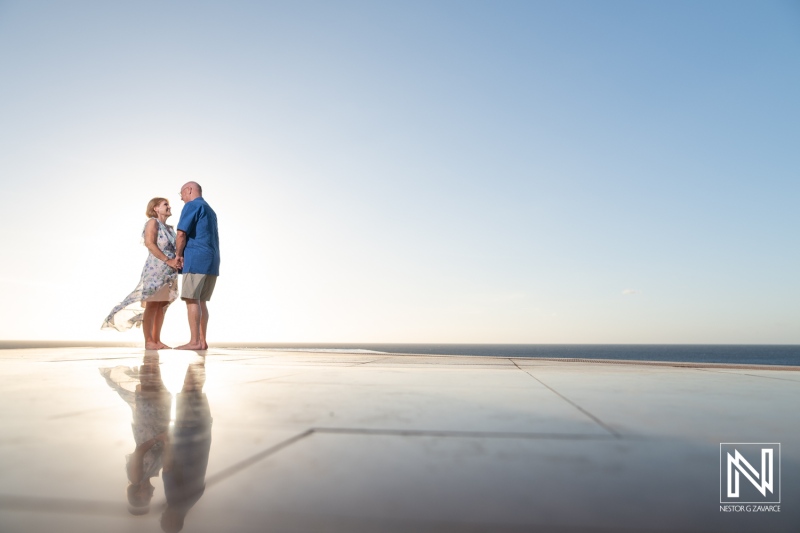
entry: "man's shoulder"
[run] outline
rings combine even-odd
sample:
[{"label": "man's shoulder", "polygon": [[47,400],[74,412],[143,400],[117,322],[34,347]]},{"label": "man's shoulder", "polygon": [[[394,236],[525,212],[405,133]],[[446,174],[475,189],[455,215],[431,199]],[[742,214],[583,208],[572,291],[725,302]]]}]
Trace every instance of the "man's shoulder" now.
[{"label": "man's shoulder", "polygon": [[199,207],[199,204],[194,201],[189,201],[191,202],[186,202],[183,207],[181,213],[188,212],[195,210]]},{"label": "man's shoulder", "polygon": [[202,197],[198,197],[185,205],[192,205],[193,209],[213,210],[207,201]]},{"label": "man's shoulder", "polygon": [[203,202],[198,204],[198,209],[200,209],[205,213],[209,213],[215,217],[213,218],[216,218],[216,214],[213,208],[209,205],[207,201],[201,197],[197,199],[202,201]]}]

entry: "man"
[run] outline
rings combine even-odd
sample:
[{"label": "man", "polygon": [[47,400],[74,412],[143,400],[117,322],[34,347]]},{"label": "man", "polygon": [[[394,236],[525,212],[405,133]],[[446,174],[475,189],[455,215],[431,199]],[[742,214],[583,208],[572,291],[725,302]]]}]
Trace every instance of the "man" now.
[{"label": "man", "polygon": [[186,302],[191,336],[190,342],[175,349],[198,350],[206,350],[208,346],[206,336],[209,317],[207,303],[211,298],[219,272],[220,258],[217,218],[215,213],[202,196],[202,188],[198,183],[191,181],[183,186],[180,193],[181,199],[185,204],[181,214],[177,229],[176,252],[182,266],[183,280],[181,298]]},{"label": "man", "polygon": [[205,360],[189,365],[182,390],[176,397],[176,414],[170,435],[166,442],[162,476],[167,505],[161,518],[162,530],[167,533],[175,533],[182,530],[187,513],[203,495],[205,487],[205,478],[210,454],[212,421],[208,400],[202,389],[205,382]]}]

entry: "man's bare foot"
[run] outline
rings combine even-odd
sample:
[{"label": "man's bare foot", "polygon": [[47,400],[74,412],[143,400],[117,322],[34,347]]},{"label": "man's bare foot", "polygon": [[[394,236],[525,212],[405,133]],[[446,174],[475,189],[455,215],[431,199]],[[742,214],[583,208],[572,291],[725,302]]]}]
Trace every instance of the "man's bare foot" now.
[{"label": "man's bare foot", "polygon": [[204,348],[202,343],[199,342],[195,343],[191,343],[191,342],[184,345],[177,347],[173,349],[180,350],[203,350],[207,348],[208,347]]}]

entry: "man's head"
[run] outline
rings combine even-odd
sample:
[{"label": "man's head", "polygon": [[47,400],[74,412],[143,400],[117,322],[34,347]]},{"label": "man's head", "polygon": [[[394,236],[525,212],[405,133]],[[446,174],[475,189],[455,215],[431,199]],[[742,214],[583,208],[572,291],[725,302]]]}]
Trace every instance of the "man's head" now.
[{"label": "man's head", "polygon": [[161,517],[161,524],[162,530],[166,533],[175,533],[179,532],[183,529],[186,515],[188,509],[177,509],[168,505]]},{"label": "man's head", "polygon": [[199,197],[202,197],[202,188],[197,182],[191,181],[183,185],[180,193],[181,199],[184,203],[189,202]]}]

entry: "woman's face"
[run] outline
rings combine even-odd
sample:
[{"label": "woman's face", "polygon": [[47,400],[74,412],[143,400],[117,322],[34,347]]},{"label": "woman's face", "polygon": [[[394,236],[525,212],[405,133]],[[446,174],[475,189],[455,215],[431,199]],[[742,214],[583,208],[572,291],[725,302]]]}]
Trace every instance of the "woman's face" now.
[{"label": "woman's face", "polygon": [[158,216],[167,218],[171,216],[171,208],[168,201],[165,200],[155,207],[155,211]]}]

